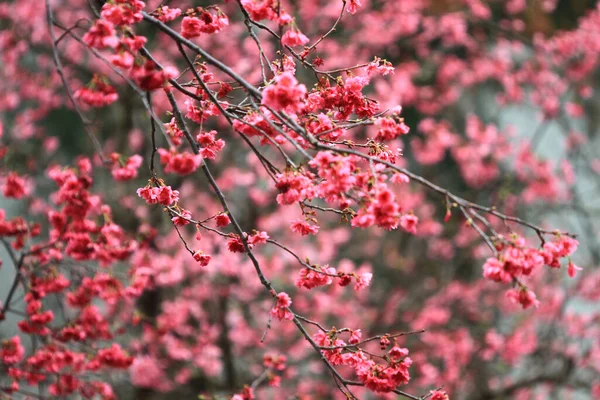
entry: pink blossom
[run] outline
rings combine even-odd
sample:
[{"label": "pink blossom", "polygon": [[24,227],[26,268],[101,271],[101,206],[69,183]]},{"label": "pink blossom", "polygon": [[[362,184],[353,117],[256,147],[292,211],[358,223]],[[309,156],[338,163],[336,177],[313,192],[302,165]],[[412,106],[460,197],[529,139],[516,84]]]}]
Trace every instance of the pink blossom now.
[{"label": "pink blossom", "polygon": [[157,150],[160,157],[160,161],[163,166],[166,173],[176,173],[180,175],[188,175],[196,171],[202,162],[202,156],[198,154],[194,154],[187,152],[177,152],[174,148],[170,151],[161,148]]},{"label": "pink blossom", "polygon": [[373,274],[369,272],[361,272],[357,274],[356,283],[354,287],[354,290],[360,290],[368,286],[372,280]]},{"label": "pink blossom", "polygon": [[276,111],[283,110],[287,110],[294,113],[297,113],[303,110],[304,106],[303,102],[307,92],[304,84],[299,84],[297,80],[291,72],[285,72],[275,77],[275,83],[266,87],[263,92],[262,104],[272,108]]},{"label": "pink blossom", "polygon": [[302,46],[308,43],[309,39],[303,33],[298,30],[294,29],[289,29],[291,30],[286,31],[284,35],[282,36],[281,41],[284,45],[292,47],[298,46]]},{"label": "pink blossom", "polygon": [[141,156],[137,155],[133,155],[123,162],[119,160],[120,156],[114,152],[110,157],[114,159],[113,164],[111,171],[113,178],[118,181],[126,181],[134,179],[138,176],[138,170],[141,165],[143,160]]},{"label": "pink blossom", "polygon": [[519,289],[512,289],[507,291],[506,295],[512,302],[516,304],[521,304],[524,310],[530,307],[533,306],[538,309],[539,305],[539,302],[534,292],[525,288]]},{"label": "pink blossom", "polygon": [[21,344],[20,336],[14,336],[9,339],[2,342],[0,349],[0,360],[6,365],[16,364],[22,360],[24,356],[25,352],[24,348]]},{"label": "pink blossom", "polygon": [[30,186],[26,178],[19,176],[15,172],[10,172],[5,179],[3,190],[3,194],[5,197],[19,199],[29,195],[30,191]]},{"label": "pink blossom", "polygon": [[105,3],[102,8],[101,12],[101,16],[115,25],[129,25],[140,22],[143,18],[142,11],[145,5],[144,1],[136,0],[130,0],[126,2],[118,1],[115,3]]},{"label": "pink blossom", "polygon": [[410,129],[403,121],[397,122],[391,118],[387,117],[385,118],[381,118],[376,121],[376,124],[379,128],[376,135],[375,139],[378,141],[387,141],[392,140],[401,135],[409,133]]},{"label": "pink blossom", "polygon": [[157,360],[150,356],[143,356],[135,358],[130,369],[130,373],[132,382],[135,386],[156,389],[160,391],[168,388],[166,376],[165,375]]},{"label": "pink blossom", "polygon": [[430,399],[433,400],[449,400],[449,397],[445,391],[437,390],[433,390],[435,391],[430,391]]},{"label": "pink blossom", "polygon": [[305,267],[301,269],[298,277],[296,280],[296,286],[300,288],[303,287],[307,289],[311,289],[317,287],[331,284],[333,280],[331,275],[335,276],[336,272],[335,268],[329,267],[326,265],[322,267],[318,266],[313,266],[310,268]]},{"label": "pink blossom", "polygon": [[179,213],[181,215],[176,215],[173,217],[171,219],[174,225],[179,226],[185,226],[189,224],[192,217],[192,215],[190,211],[183,209],[181,209]]},{"label": "pink blossom", "polygon": [[276,9],[274,0],[241,0],[241,3],[246,10],[250,15],[253,20],[258,21],[265,19],[274,20],[278,19],[278,14]]},{"label": "pink blossom", "polygon": [[195,251],[193,255],[194,259],[202,266],[207,266],[211,260],[211,256],[201,251]]},{"label": "pink blossom", "polygon": [[355,14],[357,11],[358,7],[362,6],[361,0],[350,0],[350,2],[348,5],[348,12],[351,14]]},{"label": "pink blossom", "polygon": [[256,231],[248,237],[248,243],[251,245],[261,244],[265,244],[269,238],[269,235],[264,231]]},{"label": "pink blossom", "polygon": [[417,226],[419,221],[418,217],[412,214],[406,214],[401,216],[400,220],[400,224],[404,230],[412,234],[416,234],[417,232]]},{"label": "pink blossom", "polygon": [[293,315],[289,309],[289,307],[292,303],[291,299],[288,294],[284,292],[280,292],[276,297],[277,299],[276,304],[271,310],[271,315],[278,318],[280,321],[284,319],[288,320],[292,320],[294,318]]},{"label": "pink blossom", "polygon": [[119,39],[115,35],[114,25],[110,22],[102,19],[98,19],[88,32],[84,35],[82,39],[88,46],[99,49],[110,48],[115,48],[119,43]]},{"label": "pink blossom", "polygon": [[299,233],[303,236],[309,235],[310,234],[315,235],[317,234],[319,230],[319,226],[317,225],[312,225],[301,219],[298,219],[293,221],[290,227],[293,232]]},{"label": "pink blossom", "polygon": [[172,190],[170,186],[163,186],[159,187],[147,187],[138,189],[137,192],[138,196],[146,200],[147,204],[154,204],[158,203],[166,206],[170,206],[171,204],[176,203],[179,199],[179,191],[175,190]]},{"label": "pink blossom", "polygon": [[198,17],[194,16],[187,16],[182,19],[181,35],[188,39],[200,36],[202,33],[209,34],[220,32],[225,27],[229,25],[229,21],[226,15],[224,15],[218,8],[216,15],[206,10],[203,10]]},{"label": "pink blossom", "polygon": [[182,11],[178,8],[171,8],[168,6],[161,6],[163,7],[159,7],[156,11],[158,14],[158,19],[166,23],[174,20],[181,15]]},{"label": "pink blossom", "polygon": [[224,227],[230,224],[231,222],[230,218],[229,217],[226,213],[220,213],[222,214],[218,214],[215,218],[216,226],[219,227]]},{"label": "pink blossom", "polygon": [[142,66],[135,65],[129,72],[131,77],[142,90],[151,91],[161,88],[168,80],[177,76],[178,72],[174,67],[168,66],[163,69],[159,69],[154,62],[148,60]]},{"label": "pink blossom", "polygon": [[568,268],[567,270],[569,277],[574,278],[577,272],[578,271],[584,269],[575,265],[571,260],[568,264]]}]

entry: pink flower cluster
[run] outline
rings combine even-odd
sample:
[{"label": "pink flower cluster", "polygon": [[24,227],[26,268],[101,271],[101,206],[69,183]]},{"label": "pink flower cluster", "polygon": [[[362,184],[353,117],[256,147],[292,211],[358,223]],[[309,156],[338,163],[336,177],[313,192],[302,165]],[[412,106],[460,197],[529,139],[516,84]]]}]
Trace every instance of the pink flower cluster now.
[{"label": "pink flower cluster", "polygon": [[241,3],[252,19],[258,21],[265,19],[276,21],[281,25],[285,25],[291,21],[291,16],[284,11],[278,13],[277,0],[241,0]]},{"label": "pink flower cluster", "polygon": [[409,133],[410,129],[404,122],[403,120],[397,121],[389,117],[381,118],[376,121],[376,125],[379,128],[376,135],[375,140],[380,141],[389,141],[394,139],[399,136],[404,135]]},{"label": "pink flower cluster", "polygon": [[347,120],[353,113],[362,118],[368,118],[373,116],[378,111],[379,107],[378,103],[365,97],[361,90],[371,82],[369,76],[353,76],[346,79],[345,82],[339,82],[332,86],[329,80],[321,81],[317,87],[308,94],[306,101],[306,111],[313,113],[332,111],[335,119],[340,120]]},{"label": "pink flower cluster", "polygon": [[322,180],[317,187],[315,193],[329,203],[340,202],[343,208],[348,205],[344,195],[350,190],[359,183],[355,174],[357,170],[356,162],[359,161],[353,157],[346,157],[329,152],[321,151],[308,164],[318,170],[318,175]]},{"label": "pink flower cluster", "polygon": [[143,17],[141,12],[145,6],[145,2],[138,0],[113,0],[115,1],[108,2],[103,5],[101,12],[101,17],[117,26],[126,25],[131,25],[142,21]]},{"label": "pink flower cluster", "polygon": [[292,303],[291,299],[288,294],[284,292],[280,292],[280,293],[276,295],[276,303],[274,307],[270,311],[271,315],[281,320],[293,320],[293,315],[289,308]]},{"label": "pink flower cluster", "polygon": [[211,259],[211,256],[201,251],[195,251],[193,255],[194,259],[203,267],[208,265]]},{"label": "pink flower cluster", "polygon": [[[229,25],[229,20],[225,14],[223,14],[221,10],[217,8],[211,8],[210,10],[202,9],[198,9],[198,11],[183,18],[181,26],[181,35],[188,39],[200,36],[202,33],[207,34],[217,33]],[[216,15],[210,11],[215,11]]]},{"label": "pink flower cluster", "polygon": [[[255,231],[250,235],[244,233],[249,248],[252,249],[255,245],[260,244],[266,243],[270,236],[264,231],[259,232]],[[242,239],[237,235],[231,233],[230,238],[227,242],[228,250],[234,253],[243,253],[246,251]]]},{"label": "pink flower cluster", "polygon": [[90,47],[99,49],[110,48],[115,48],[119,45],[119,40],[116,35],[116,32],[112,23],[106,20],[98,19],[94,24],[82,38],[85,43]]},{"label": "pink flower cluster", "polygon": [[304,100],[307,92],[305,84],[300,84],[291,72],[285,72],[275,77],[275,82],[264,89],[263,93],[262,104],[276,111],[284,110],[293,113],[300,113],[304,108]]},{"label": "pink flower cluster", "polygon": [[[118,261],[124,261],[136,248],[136,243],[127,238],[121,227],[113,223],[110,207],[102,203],[99,196],[90,193],[92,182],[92,164],[89,159],[79,158],[76,169],[55,166],[48,169],[47,174],[59,187],[50,196],[46,214],[49,228],[48,241],[31,245],[28,259],[19,266],[28,279],[24,299],[25,307],[23,318],[16,324],[21,332],[44,338],[27,356],[18,336],[3,342],[0,348],[0,360],[7,368],[7,378],[12,379],[9,391],[19,391],[21,384],[34,385],[44,382],[51,396],[56,397],[75,395],[92,398],[116,399],[109,384],[95,380],[96,372],[103,370],[127,369],[134,359],[115,342],[107,347],[93,342],[112,340],[119,334],[113,323],[115,312],[127,297],[127,303],[141,294],[147,283],[134,277],[128,287],[114,276],[110,267]],[[103,269],[92,277],[80,276],[76,285],[55,267],[68,256],[75,261],[96,260]],[[62,321],[47,307],[45,299],[54,296],[65,300],[64,307],[68,307],[69,321]],[[32,238],[39,234],[39,229],[32,225],[24,230],[3,230],[2,237],[25,235]],[[70,344],[78,342],[77,348],[86,348],[86,352],[70,350]],[[127,307],[121,310],[119,320],[126,321]],[[19,239],[12,244],[19,250]]]},{"label": "pink flower cluster", "polygon": [[[338,338],[336,331],[325,332],[319,331],[313,337],[314,341],[321,347],[338,347],[331,350],[322,350],[323,354],[332,365],[346,365],[352,367],[361,382],[369,389],[378,393],[386,393],[395,390],[398,386],[408,384],[410,377],[409,368],[412,364],[408,349],[394,345],[385,355],[386,364],[377,364],[372,357],[365,353],[358,347],[349,347],[345,341]],[[354,331],[350,339],[350,343],[358,343],[360,339],[359,331]],[[381,347],[384,351],[391,343],[387,338],[383,338]],[[344,351],[348,349],[353,351]]]},{"label": "pink flower cluster", "polygon": [[24,357],[25,352],[24,348],[21,344],[20,336],[14,336],[11,338],[3,341],[0,348],[0,359],[4,365],[10,365],[15,364],[21,361]]},{"label": "pink flower cluster", "polygon": [[306,199],[310,199],[314,197],[314,189],[312,186],[312,174],[305,171],[299,172],[286,171],[285,173],[276,175],[277,181],[275,185],[279,192],[277,196],[277,202],[282,205],[290,205]]},{"label": "pink flower cluster", "polygon": [[[390,190],[385,185],[381,184],[376,191],[375,197],[371,199],[368,207],[360,209],[357,215],[352,221],[352,226],[364,228],[375,224],[386,229],[396,229],[399,223],[401,215],[400,208],[396,201],[394,193]],[[405,221],[405,225],[407,230],[413,231],[415,223],[410,221]]]},{"label": "pink flower cluster", "polygon": [[168,122],[164,124],[165,131],[175,146],[179,146],[182,142],[182,139],[184,135],[183,131],[179,127],[174,117]]},{"label": "pink flower cluster", "polygon": [[537,250],[532,248],[526,247],[524,238],[516,236],[507,244],[499,244],[498,246],[501,253],[497,258],[489,258],[484,265],[484,277],[497,282],[508,283],[519,277],[532,275],[535,270],[544,265],[547,265],[553,268],[560,268],[560,258],[568,257],[575,251],[578,245],[577,240],[564,235],[556,235],[552,242],[548,242],[544,245],[542,250]]},{"label": "pink flower cluster", "polygon": [[266,145],[271,144],[270,138],[279,144],[283,144],[285,142],[285,138],[278,133],[272,126],[274,118],[271,112],[263,106],[261,106],[258,112],[251,112],[245,115],[243,119],[243,122],[237,119],[233,121],[233,127],[238,131],[250,137],[257,136],[261,138],[261,144]]},{"label": "pink flower cluster", "polygon": [[112,175],[115,180],[120,181],[126,181],[134,179],[138,176],[138,170],[141,165],[143,160],[141,156],[137,155],[131,156],[124,161],[123,162],[120,155],[116,153],[111,153],[111,159],[113,163],[111,170]]},{"label": "pink flower cluster", "polygon": [[160,156],[160,161],[164,168],[165,173],[175,173],[181,175],[188,175],[197,170],[202,163],[202,156],[199,154],[194,154],[187,152],[178,152],[174,149],[168,150],[161,148],[157,150]]},{"label": "pink flower cluster", "polygon": [[95,107],[103,107],[113,103],[119,98],[116,90],[103,79],[98,76],[94,76],[88,87],[79,89],[74,93],[74,97],[80,100],[86,104]]},{"label": "pink flower cluster", "polygon": [[6,177],[3,188],[3,195],[8,198],[20,199],[30,194],[31,190],[31,186],[29,182],[26,178],[22,177],[11,171]]},{"label": "pink flower cluster", "polygon": [[217,131],[211,129],[211,131],[199,133],[196,137],[197,142],[201,146],[200,153],[202,157],[207,159],[212,160],[216,159],[217,155],[222,151],[225,146],[225,141],[221,139],[216,139]]},{"label": "pink flower cluster", "polygon": [[209,101],[202,100],[198,103],[192,100],[188,99],[185,102],[187,111],[185,117],[201,125],[211,116],[219,115],[219,110],[215,104]]},{"label": "pink flower cluster", "polygon": [[161,204],[165,206],[169,206],[179,201],[179,191],[173,189],[169,186],[165,186],[155,187],[146,186],[146,187],[137,189],[138,196],[142,198],[149,204]]},{"label": "pink flower cluster", "polygon": [[291,29],[284,33],[281,39],[282,44],[288,46],[293,47],[298,46],[302,46],[308,43],[309,41],[308,37],[298,30],[296,29]]},{"label": "pink flower cluster", "polygon": [[157,8],[155,12],[159,20],[166,23],[174,20],[181,15],[182,11],[178,8],[171,8],[168,6],[162,6]]},{"label": "pink flower cluster", "polygon": [[142,90],[151,91],[161,88],[168,80],[177,76],[178,74],[177,70],[173,67],[167,67],[163,69],[159,69],[154,62],[148,60],[141,65],[134,65],[129,72],[131,77]]},{"label": "pink flower cluster", "polygon": [[[136,62],[136,54],[148,40],[144,37],[138,36],[128,36],[118,37],[114,26],[127,26],[141,21],[144,16],[140,13],[145,4],[138,0],[119,0],[115,2],[106,3],[103,7],[102,19],[98,19],[82,39],[88,46],[98,49],[113,48],[117,53],[109,57],[113,65],[129,70],[129,75],[140,88],[147,91],[152,91],[162,87],[168,80],[178,75],[177,70],[170,66],[161,69],[151,60]],[[86,98],[91,96],[85,92]]]},{"label": "pink flower cluster", "polygon": [[296,280],[296,286],[300,288],[312,289],[319,286],[323,286],[331,284],[333,280],[333,277],[337,277],[337,272],[335,268],[326,265],[324,266],[313,266],[310,268],[305,267],[300,270],[299,275]]},{"label": "pink flower cluster", "polygon": [[319,226],[310,224],[308,222],[301,219],[297,219],[291,223],[290,227],[293,232],[300,233],[303,237],[310,234],[315,235],[319,232]]},{"label": "pink flower cluster", "polygon": [[[552,242],[546,242],[541,250],[527,247],[524,238],[515,235],[507,241],[496,244],[499,252],[498,257],[488,258],[483,267],[483,276],[492,281],[504,283],[518,282],[521,278],[530,276],[540,268],[545,265],[555,268],[561,268],[560,259],[568,257],[577,249],[578,241],[568,236],[556,234]],[[519,283],[520,287],[509,291],[507,295],[513,302],[521,304],[525,308],[539,304],[534,293]],[[577,267],[569,260],[568,274],[574,277]]]}]

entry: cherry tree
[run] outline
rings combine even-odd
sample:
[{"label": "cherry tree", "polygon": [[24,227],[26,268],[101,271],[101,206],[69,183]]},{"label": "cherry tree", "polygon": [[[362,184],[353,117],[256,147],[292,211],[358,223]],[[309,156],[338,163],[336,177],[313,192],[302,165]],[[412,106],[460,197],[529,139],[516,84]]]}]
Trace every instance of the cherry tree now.
[{"label": "cherry tree", "polygon": [[0,392],[8,398],[91,398],[318,399],[485,399],[600,398],[600,309],[600,251],[594,206],[600,163],[596,134],[598,101],[595,91],[600,62],[600,6],[580,0],[566,19],[565,3],[554,0],[396,0],[233,0],[216,2],[115,0],[0,1],[2,83],[0,90],[1,189],[0,240],[4,248],[0,292]]}]

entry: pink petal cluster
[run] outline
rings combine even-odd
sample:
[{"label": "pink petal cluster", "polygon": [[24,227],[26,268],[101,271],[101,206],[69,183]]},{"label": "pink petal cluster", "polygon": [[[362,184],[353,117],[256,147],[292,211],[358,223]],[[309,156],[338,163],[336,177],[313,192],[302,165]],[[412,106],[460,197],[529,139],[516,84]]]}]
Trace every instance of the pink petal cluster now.
[{"label": "pink petal cluster", "polygon": [[294,29],[290,29],[284,33],[281,39],[282,44],[292,47],[298,46],[302,46],[308,43],[309,41],[308,37],[298,30]]},{"label": "pink petal cluster", "polygon": [[289,309],[292,303],[291,299],[288,294],[284,292],[280,292],[276,297],[276,303],[274,307],[270,311],[271,315],[277,318],[281,321],[282,320],[293,320],[293,315]]},{"label": "pink petal cluster", "polygon": [[181,26],[181,35],[188,39],[198,37],[203,33],[207,34],[211,34],[219,32],[227,26],[229,25],[229,18],[219,10],[217,10],[216,15],[206,10],[200,11],[198,16],[187,16],[183,18]]},{"label": "pink petal cluster", "polygon": [[202,163],[202,156],[199,154],[194,154],[187,152],[178,152],[174,149],[168,150],[161,148],[157,150],[160,157],[160,162],[164,167],[164,171],[167,173],[175,173],[181,175],[188,175],[196,171]]},{"label": "pink petal cluster", "polygon": [[301,112],[304,108],[304,100],[307,92],[305,84],[300,84],[291,72],[285,72],[275,77],[275,82],[264,89],[263,96],[261,104],[271,108],[276,111],[285,110],[294,113]]},{"label": "pink petal cluster", "polygon": [[114,179],[118,181],[126,181],[134,179],[138,176],[138,170],[142,163],[143,159],[140,155],[134,155],[128,158],[124,161],[120,161],[121,155],[114,153],[110,155],[113,162],[111,173]]},{"label": "pink petal cluster", "polygon": [[153,187],[147,187],[137,189],[138,196],[144,199],[149,204],[161,204],[165,206],[169,206],[175,203],[179,200],[179,191],[173,189],[169,186]]},{"label": "pink petal cluster", "polygon": [[332,283],[333,279],[337,274],[335,268],[326,265],[324,266],[314,266],[310,268],[305,267],[301,269],[295,283],[297,287],[302,288],[311,289],[319,286],[323,286],[328,285]]},{"label": "pink petal cluster", "polygon": [[145,2],[138,0],[116,0],[114,1],[105,3],[101,10],[101,17],[117,26],[124,25],[131,25],[140,22],[143,18],[142,11],[145,6]]}]

